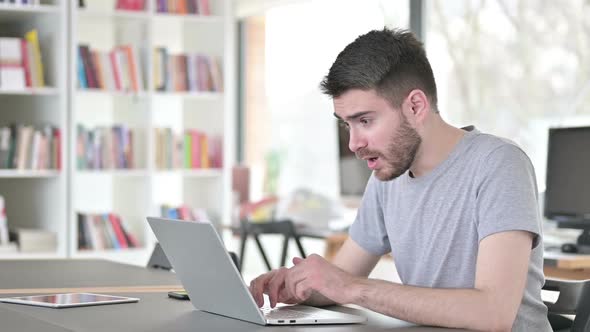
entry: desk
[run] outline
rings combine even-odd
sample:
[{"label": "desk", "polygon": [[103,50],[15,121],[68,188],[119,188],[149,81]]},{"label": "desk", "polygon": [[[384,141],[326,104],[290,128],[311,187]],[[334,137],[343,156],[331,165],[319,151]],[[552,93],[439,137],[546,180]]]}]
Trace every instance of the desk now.
[{"label": "desk", "polygon": [[544,272],[546,276],[556,278],[570,279],[579,280],[590,279],[590,255],[567,254],[558,252],[545,252],[544,257]]},{"label": "desk", "polygon": [[[397,331],[426,332],[437,331],[454,331],[450,329],[412,326],[408,323],[365,310],[345,307],[336,307],[332,310],[351,311],[359,311],[369,319],[368,323],[355,325],[295,326],[290,327],[278,326],[265,327],[196,310],[188,301],[181,301],[168,298],[164,290],[149,292],[121,292],[116,295],[139,297],[140,301],[136,303],[62,309],[56,309],[0,303],[0,330],[41,330],[53,332],[78,331],[87,332],[112,330],[117,331],[255,331],[265,332],[278,331],[284,332],[317,331],[343,331],[347,332],[376,331],[387,328]],[[11,294],[7,286],[16,285],[22,288],[32,289],[36,285],[29,282],[43,280],[42,288],[61,288],[76,285],[92,286],[89,282],[77,277],[73,272],[85,267],[90,270],[94,282],[103,287],[110,287],[125,284],[132,288],[134,284],[161,286],[175,280],[173,273],[101,261],[0,261],[0,271],[6,271],[10,267],[19,269],[11,271],[11,275],[24,281],[10,281],[3,276],[0,280],[0,287],[7,295],[20,295],[20,293]],[[40,277],[33,278],[27,273],[34,273]],[[82,271],[82,275],[90,275]]]}]

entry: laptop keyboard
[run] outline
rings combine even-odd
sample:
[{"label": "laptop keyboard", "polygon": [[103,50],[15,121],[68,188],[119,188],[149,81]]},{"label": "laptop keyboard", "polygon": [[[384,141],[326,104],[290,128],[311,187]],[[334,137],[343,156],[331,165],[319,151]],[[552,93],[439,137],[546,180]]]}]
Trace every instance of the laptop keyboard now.
[{"label": "laptop keyboard", "polygon": [[302,311],[292,309],[288,307],[278,307],[273,309],[269,308],[261,308],[262,312],[267,319],[300,319],[305,318],[310,316],[310,313]]}]

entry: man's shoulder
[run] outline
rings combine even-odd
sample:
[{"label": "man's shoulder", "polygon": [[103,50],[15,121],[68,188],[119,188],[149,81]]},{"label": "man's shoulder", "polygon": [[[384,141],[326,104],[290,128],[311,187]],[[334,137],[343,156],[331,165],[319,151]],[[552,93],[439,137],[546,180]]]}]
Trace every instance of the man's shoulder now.
[{"label": "man's shoulder", "polygon": [[479,159],[483,161],[489,158],[503,158],[513,156],[526,156],[526,154],[518,144],[509,139],[486,133],[476,133],[473,138],[472,147],[472,151]]}]

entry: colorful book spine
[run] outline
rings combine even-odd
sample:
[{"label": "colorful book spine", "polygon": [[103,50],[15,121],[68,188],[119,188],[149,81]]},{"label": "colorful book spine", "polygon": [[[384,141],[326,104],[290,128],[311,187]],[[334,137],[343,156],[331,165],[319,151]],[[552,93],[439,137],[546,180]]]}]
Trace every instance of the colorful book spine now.
[{"label": "colorful book spine", "polygon": [[41,51],[38,37],[38,33],[36,29],[33,29],[25,34],[25,38],[30,44],[32,50],[34,63],[32,64],[36,69],[36,75],[37,87],[45,87],[44,73],[42,61]]}]

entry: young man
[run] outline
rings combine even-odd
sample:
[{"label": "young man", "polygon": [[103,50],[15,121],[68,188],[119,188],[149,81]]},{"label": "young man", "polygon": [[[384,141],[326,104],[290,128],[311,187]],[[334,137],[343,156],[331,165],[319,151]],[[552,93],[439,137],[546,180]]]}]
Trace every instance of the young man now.
[{"label": "young man", "polygon": [[[274,270],[253,280],[249,288],[258,304],[263,305],[263,293],[268,293],[272,307],[278,302],[320,305],[352,303],[394,317],[419,324],[493,331],[551,331],[547,317],[547,309],[540,297],[543,280],[542,263],[541,224],[537,208],[535,175],[531,162],[524,152],[510,141],[482,133],[472,127],[459,129],[448,124],[439,116],[435,81],[422,44],[408,31],[383,29],[360,36],[340,53],[321,85],[324,92],[333,98],[336,117],[350,130],[349,148],[373,170],[355,221],[350,230],[350,236],[331,263],[316,255],[303,259],[295,258],[293,267]],[[393,254],[402,284],[367,278],[381,256],[389,252]]]}]

